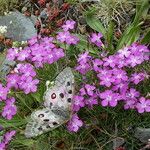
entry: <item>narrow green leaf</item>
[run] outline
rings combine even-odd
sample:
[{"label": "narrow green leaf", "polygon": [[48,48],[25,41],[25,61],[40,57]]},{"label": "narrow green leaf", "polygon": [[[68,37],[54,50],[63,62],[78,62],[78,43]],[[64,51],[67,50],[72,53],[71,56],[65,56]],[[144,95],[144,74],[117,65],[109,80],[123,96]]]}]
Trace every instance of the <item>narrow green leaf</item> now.
[{"label": "narrow green leaf", "polygon": [[114,29],[115,25],[114,22],[110,22],[110,24],[108,26],[107,39],[108,44],[108,48],[110,51],[113,50],[113,41]]},{"label": "narrow green leaf", "polygon": [[150,42],[150,30],[149,30],[144,37],[141,42],[143,44],[149,44]]},{"label": "narrow green leaf", "polygon": [[102,33],[105,38],[106,36],[106,31],[101,22],[99,22],[101,21],[97,19],[92,15],[94,14],[88,13],[87,13],[86,17],[86,21],[89,26],[94,30],[98,31],[96,32],[101,32]]}]

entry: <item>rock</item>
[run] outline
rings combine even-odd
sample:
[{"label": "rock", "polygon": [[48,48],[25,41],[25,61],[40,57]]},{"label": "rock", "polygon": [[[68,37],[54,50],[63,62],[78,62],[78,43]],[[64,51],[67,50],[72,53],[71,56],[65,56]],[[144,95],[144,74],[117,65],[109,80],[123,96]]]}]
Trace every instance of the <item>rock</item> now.
[{"label": "rock", "polygon": [[45,8],[44,10],[42,10],[40,14],[40,18],[47,19],[48,16]]},{"label": "rock", "polygon": [[13,66],[14,67],[16,63],[15,61],[10,61],[6,59],[6,52],[2,52],[4,53],[0,53],[0,79],[4,79],[5,80],[6,75],[9,73]]},{"label": "rock", "polygon": [[139,127],[135,129],[135,134],[133,135],[143,143],[147,143],[150,138],[150,128],[139,128]]},{"label": "rock", "polygon": [[118,137],[114,139],[113,140],[113,150],[115,150],[121,146],[125,143],[125,140],[122,138]]},{"label": "rock", "polygon": [[0,78],[5,79],[7,74],[9,73],[11,69],[15,66],[16,62],[14,61],[10,61],[5,58],[0,66]]},{"label": "rock", "polygon": [[21,13],[17,11],[13,12],[11,12],[11,13],[5,16],[0,16],[0,25],[4,26],[5,24],[7,27],[7,31],[6,36],[9,38],[11,38],[16,41],[25,41],[31,38],[32,37],[37,35],[37,32],[35,28],[34,29],[34,24],[31,20],[30,17],[27,17],[25,16]]}]

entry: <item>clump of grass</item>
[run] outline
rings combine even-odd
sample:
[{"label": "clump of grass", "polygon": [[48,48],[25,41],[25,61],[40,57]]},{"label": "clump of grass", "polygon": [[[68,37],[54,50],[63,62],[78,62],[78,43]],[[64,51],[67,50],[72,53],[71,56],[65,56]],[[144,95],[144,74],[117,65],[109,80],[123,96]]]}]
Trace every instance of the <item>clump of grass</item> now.
[{"label": "clump of grass", "polygon": [[18,2],[18,0],[0,0],[0,15],[4,14],[4,12],[6,12],[14,8]]},{"label": "clump of grass", "polygon": [[110,23],[109,22],[113,20],[113,21],[117,22],[118,26],[121,26],[123,24],[128,24],[126,23],[130,22],[131,17],[135,12],[135,11],[134,7],[137,1],[137,0],[106,0],[102,0],[98,1],[91,6],[96,9],[96,17],[100,18],[104,25],[106,26]]}]

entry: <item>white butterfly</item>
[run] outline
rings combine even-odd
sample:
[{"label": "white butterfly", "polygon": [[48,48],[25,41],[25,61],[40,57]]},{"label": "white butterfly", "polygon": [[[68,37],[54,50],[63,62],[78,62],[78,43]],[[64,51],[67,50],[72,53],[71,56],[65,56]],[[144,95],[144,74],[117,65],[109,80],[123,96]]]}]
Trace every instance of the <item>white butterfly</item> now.
[{"label": "white butterfly", "polygon": [[71,70],[71,68],[67,67],[57,76],[53,87],[47,88],[47,89],[44,95],[44,104],[45,108],[41,109],[36,111],[31,114],[31,120],[27,125],[25,131],[25,136],[28,138],[36,136],[48,131],[52,130],[57,127],[66,122],[70,119],[71,115],[71,107],[73,102],[72,101],[73,96],[74,92],[74,76]]}]

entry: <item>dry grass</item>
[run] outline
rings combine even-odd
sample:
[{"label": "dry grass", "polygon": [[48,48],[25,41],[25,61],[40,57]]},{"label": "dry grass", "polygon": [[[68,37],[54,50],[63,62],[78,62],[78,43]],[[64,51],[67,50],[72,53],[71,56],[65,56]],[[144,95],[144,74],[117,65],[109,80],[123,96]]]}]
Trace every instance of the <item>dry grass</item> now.
[{"label": "dry grass", "polygon": [[0,14],[4,14],[2,13],[7,12],[10,10],[14,8],[19,1],[17,0],[0,0]]}]

